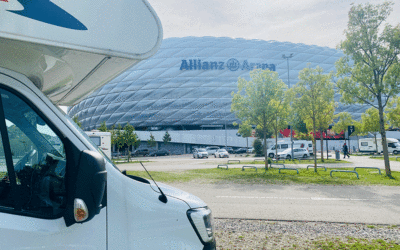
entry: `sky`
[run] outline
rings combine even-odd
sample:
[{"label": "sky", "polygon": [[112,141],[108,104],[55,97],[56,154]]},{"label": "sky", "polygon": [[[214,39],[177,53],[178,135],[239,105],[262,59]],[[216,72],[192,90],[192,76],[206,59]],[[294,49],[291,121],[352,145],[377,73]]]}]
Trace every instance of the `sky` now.
[{"label": "sky", "polygon": [[[357,4],[369,2],[374,4],[383,3],[383,1],[371,0],[295,0],[148,0],[160,18],[163,28],[163,38],[194,36],[198,37],[205,36],[240,38],[250,39],[273,40],[284,42],[303,43],[309,45],[315,45],[334,48],[344,39],[343,33],[347,26],[348,14],[352,4]],[[396,25],[400,23],[400,0],[394,0],[393,11],[388,20],[389,24]]]}]

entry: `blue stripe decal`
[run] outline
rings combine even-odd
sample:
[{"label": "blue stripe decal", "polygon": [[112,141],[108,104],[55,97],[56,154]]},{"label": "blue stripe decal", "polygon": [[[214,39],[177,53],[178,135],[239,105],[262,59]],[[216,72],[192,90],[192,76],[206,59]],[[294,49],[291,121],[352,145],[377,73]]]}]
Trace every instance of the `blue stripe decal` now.
[{"label": "blue stripe decal", "polygon": [[25,8],[22,10],[7,10],[10,12],[32,19],[53,25],[70,29],[79,30],[87,30],[86,26],[70,14],[53,3],[48,0],[16,0]]}]

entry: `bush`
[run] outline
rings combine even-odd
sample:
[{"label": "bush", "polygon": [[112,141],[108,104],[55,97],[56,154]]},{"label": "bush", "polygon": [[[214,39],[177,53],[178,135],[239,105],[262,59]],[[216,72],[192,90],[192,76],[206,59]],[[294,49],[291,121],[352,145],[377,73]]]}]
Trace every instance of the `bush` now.
[{"label": "bush", "polygon": [[255,141],[254,139],[253,145],[254,151],[256,156],[260,156],[263,155],[263,148],[262,143],[260,139],[256,139]]}]

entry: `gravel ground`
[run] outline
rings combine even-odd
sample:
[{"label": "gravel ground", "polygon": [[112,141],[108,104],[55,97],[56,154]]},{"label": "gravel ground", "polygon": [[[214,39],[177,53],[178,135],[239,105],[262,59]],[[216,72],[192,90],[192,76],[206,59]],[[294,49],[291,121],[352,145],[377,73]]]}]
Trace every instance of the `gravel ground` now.
[{"label": "gravel ground", "polygon": [[347,242],[347,237],[351,237],[371,240],[374,239],[382,239],[388,242],[392,241],[400,245],[400,225],[376,225],[354,224],[331,223],[319,222],[293,222],[254,220],[228,219],[215,219],[215,224],[217,245],[217,249],[312,249],[317,249],[312,242],[323,240],[333,240],[338,238],[344,242]]}]

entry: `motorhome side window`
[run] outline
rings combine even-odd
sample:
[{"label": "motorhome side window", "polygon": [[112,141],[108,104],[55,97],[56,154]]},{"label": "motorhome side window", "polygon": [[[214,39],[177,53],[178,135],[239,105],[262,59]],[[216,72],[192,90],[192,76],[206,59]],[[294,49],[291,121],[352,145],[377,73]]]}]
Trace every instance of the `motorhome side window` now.
[{"label": "motorhome side window", "polygon": [[361,142],[361,146],[368,146],[368,142]]},{"label": "motorhome side window", "polygon": [[90,138],[93,142],[93,143],[99,147],[101,146],[101,138],[98,136],[89,136]]},{"label": "motorhome side window", "polygon": [[17,96],[5,90],[0,89],[0,122],[1,134],[0,157],[1,170],[0,179],[0,208],[6,208],[20,212],[25,212],[40,217],[52,218],[59,214],[63,211],[66,200],[66,195],[64,178],[65,174],[66,160],[64,146],[61,140],[36,112]]},{"label": "motorhome side window", "polygon": [[287,149],[288,148],[288,144],[282,144],[281,147],[283,149]]}]

